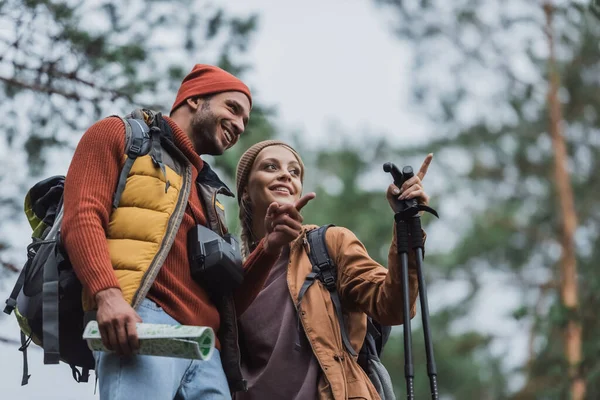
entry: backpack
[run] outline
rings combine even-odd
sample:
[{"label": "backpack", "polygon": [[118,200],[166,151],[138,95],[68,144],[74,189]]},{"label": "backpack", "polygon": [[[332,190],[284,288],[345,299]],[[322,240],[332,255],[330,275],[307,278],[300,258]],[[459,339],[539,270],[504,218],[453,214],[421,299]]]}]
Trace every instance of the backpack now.
[{"label": "backpack", "polygon": [[[62,361],[71,367],[74,380],[87,383],[90,370],[94,369],[95,362],[91,351],[82,337],[86,316],[82,307],[82,288],[59,238],[63,214],[63,204],[64,176],[53,176],[38,182],[25,195],[24,210],[32,229],[32,241],[27,247],[27,260],[6,303],[4,312],[9,315],[14,312],[20,328],[21,342],[20,350],[23,354],[23,375],[21,384],[26,385],[29,379],[27,357],[27,348],[32,341],[44,350],[44,364],[58,364]],[[127,159],[121,171],[113,199],[113,208],[117,207],[125,186],[128,175],[136,158],[150,153],[156,165],[165,171],[159,144],[162,136],[171,137],[171,130],[160,114],[147,110],[136,110],[124,119],[126,134],[125,152]],[[145,121],[145,116],[152,122],[150,128]]]},{"label": "backpack", "polygon": [[[328,228],[333,225],[329,224],[307,232],[307,239],[310,249],[309,255],[312,265],[312,271],[308,275],[300,291],[298,299],[298,304],[310,286],[318,279],[329,291],[340,326],[343,344],[348,352],[353,356],[357,355],[350,343],[342,312],[342,307],[336,285],[337,277],[336,266],[330,256],[326,244],[325,235]],[[391,326],[382,325],[367,315],[367,330],[363,345],[358,355],[358,363],[368,376],[382,400],[395,400],[392,381],[388,371],[380,360],[384,347],[391,333]]]}]

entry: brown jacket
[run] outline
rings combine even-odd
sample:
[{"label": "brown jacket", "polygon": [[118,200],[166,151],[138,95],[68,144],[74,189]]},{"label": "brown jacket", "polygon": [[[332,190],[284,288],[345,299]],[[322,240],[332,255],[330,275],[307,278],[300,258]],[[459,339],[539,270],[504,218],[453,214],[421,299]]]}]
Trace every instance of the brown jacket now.
[{"label": "brown jacket", "polygon": [[[397,256],[395,232],[388,256],[389,271],[371,258],[363,245],[351,231],[345,228],[332,226],[327,230],[326,239],[329,253],[338,268],[338,291],[345,313],[350,341],[357,354],[362,346],[366,331],[366,313],[383,325],[399,325],[403,323],[401,280],[401,267]],[[302,325],[323,373],[319,386],[319,399],[379,399],[378,394],[367,376],[357,362],[344,348],[341,337],[340,328],[329,292],[318,282],[307,291],[298,310]],[[307,254],[308,248],[305,232],[316,226],[305,226],[303,235],[292,243],[287,278],[290,293],[296,304],[300,289],[312,267]],[[415,316],[418,287],[415,265],[415,259],[412,254],[409,258],[409,282],[411,310],[411,318]]]}]

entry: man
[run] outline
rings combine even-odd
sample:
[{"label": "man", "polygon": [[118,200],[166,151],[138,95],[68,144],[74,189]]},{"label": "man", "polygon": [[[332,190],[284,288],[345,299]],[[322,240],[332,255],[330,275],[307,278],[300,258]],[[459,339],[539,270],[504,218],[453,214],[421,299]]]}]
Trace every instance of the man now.
[{"label": "man", "polygon": [[[113,351],[95,354],[101,399],[193,399],[230,398],[230,391],[245,390],[239,367],[236,314],[243,312],[260,290],[281,248],[299,235],[302,222],[286,216],[285,210],[276,210],[264,220],[270,233],[244,263],[245,280],[234,296],[211,297],[202,285],[192,277],[188,260],[187,243],[188,232],[199,223],[223,234],[226,229],[219,215],[219,203],[214,200],[217,193],[232,194],[199,155],[219,155],[237,143],[248,122],[252,101],[249,87],[232,75],[214,66],[196,65],[183,80],[169,117],[162,117],[163,131],[172,131],[172,137],[160,140],[162,161],[151,154],[137,158],[129,174],[118,207],[113,208],[113,198],[121,169],[125,162],[126,131],[123,120],[115,117],[107,118],[96,123],[82,136],[74,155],[65,181],[62,239],[74,269],[84,288],[84,310],[95,310],[104,346]],[[218,333],[217,348],[210,361],[134,355],[139,346],[135,323],[143,321],[149,323],[180,324],[212,327]],[[153,117],[145,112],[144,117],[150,123]]]}]

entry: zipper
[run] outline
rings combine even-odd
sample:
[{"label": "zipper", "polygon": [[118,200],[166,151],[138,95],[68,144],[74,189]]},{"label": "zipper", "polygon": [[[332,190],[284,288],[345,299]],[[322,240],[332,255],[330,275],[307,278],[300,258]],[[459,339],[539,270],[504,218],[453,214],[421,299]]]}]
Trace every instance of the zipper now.
[{"label": "zipper", "polygon": [[220,237],[226,234],[226,229],[224,229],[223,222],[219,216],[219,212],[217,210],[217,194],[219,194],[220,193],[222,188],[219,188],[219,189],[213,192],[211,200],[211,206],[213,207],[213,211],[216,218],[216,222],[220,233]]}]

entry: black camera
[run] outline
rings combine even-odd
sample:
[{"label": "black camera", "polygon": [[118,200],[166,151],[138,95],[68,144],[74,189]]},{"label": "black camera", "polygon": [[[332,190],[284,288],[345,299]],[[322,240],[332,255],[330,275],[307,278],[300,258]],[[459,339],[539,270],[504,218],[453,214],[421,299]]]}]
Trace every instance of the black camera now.
[{"label": "black camera", "polygon": [[228,234],[222,237],[215,232],[202,225],[197,225],[188,232],[188,254],[192,278],[212,295],[228,294],[243,282],[244,273],[239,245],[235,238]]}]

